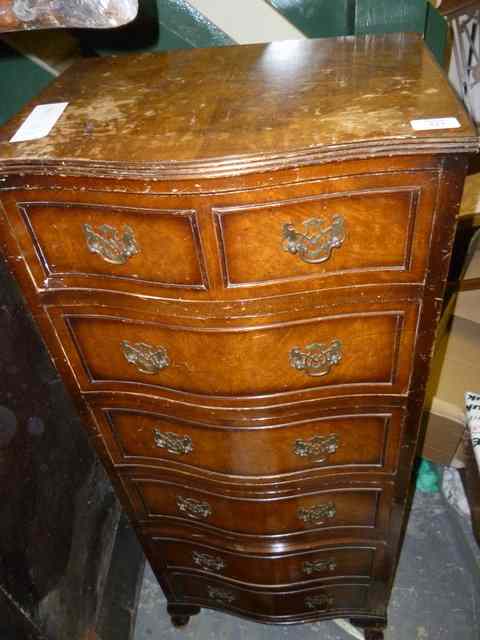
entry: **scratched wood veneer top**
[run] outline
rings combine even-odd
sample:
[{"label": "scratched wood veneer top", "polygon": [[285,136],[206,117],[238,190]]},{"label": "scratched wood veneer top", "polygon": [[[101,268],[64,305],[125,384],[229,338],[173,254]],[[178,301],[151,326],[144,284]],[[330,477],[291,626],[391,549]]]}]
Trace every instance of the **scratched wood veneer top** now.
[{"label": "scratched wood veneer top", "polygon": [[[119,163],[125,165],[164,163],[172,165],[201,163],[219,158],[293,157],[300,152],[314,158],[328,152],[350,149],[375,154],[380,149],[406,153],[409,149],[471,151],[477,146],[476,133],[465,111],[420,37],[414,34],[392,34],[375,36],[293,41],[83,60],[72,67],[0,130],[0,167],[22,163]],[[68,100],[69,105],[48,136],[34,141],[10,143],[9,139],[35,105]],[[410,125],[411,119],[457,117],[461,128],[415,132]]]}]

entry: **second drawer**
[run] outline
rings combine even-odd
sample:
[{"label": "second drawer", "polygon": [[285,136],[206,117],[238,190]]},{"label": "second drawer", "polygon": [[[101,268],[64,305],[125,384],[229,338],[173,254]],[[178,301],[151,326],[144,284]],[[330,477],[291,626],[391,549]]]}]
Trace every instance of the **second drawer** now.
[{"label": "second drawer", "polygon": [[180,326],[175,318],[153,319],[115,309],[61,307],[48,310],[82,391],[153,389],[216,397],[254,398],[260,395],[278,395],[311,390],[317,395],[402,394],[407,391],[416,330],[418,304],[411,302],[390,303],[338,307],[332,315],[305,318],[294,316],[287,321],[257,318],[246,325],[237,321],[231,326],[193,320],[190,326]]}]

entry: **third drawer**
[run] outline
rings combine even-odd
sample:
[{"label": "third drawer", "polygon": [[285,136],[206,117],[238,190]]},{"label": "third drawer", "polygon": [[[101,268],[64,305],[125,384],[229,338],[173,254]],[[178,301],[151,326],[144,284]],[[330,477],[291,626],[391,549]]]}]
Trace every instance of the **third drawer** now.
[{"label": "third drawer", "polygon": [[242,479],[255,478],[268,482],[281,475],[295,476],[311,472],[324,475],[359,472],[366,473],[391,474],[396,471],[404,413],[402,407],[353,407],[342,410],[324,409],[313,417],[310,413],[295,418],[267,417],[238,421],[232,420],[232,424],[216,424],[173,417],[162,413],[161,406],[155,400],[146,398],[141,406],[136,402],[114,397],[105,398],[101,395],[93,404],[96,421],[115,464],[159,466],[181,469],[194,475],[234,476]]}]

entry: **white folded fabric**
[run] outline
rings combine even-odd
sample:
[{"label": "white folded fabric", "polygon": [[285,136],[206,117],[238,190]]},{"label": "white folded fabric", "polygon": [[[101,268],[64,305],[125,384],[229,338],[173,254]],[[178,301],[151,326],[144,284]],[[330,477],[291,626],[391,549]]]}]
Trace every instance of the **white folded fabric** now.
[{"label": "white folded fabric", "polygon": [[466,392],[465,395],[467,426],[469,430],[474,454],[478,469],[480,474],[480,394],[472,392]]}]

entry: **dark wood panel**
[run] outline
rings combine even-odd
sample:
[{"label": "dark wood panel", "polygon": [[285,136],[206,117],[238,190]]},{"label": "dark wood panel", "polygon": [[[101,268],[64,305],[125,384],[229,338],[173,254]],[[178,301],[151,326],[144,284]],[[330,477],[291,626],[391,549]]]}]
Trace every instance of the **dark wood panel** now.
[{"label": "dark wood panel", "polygon": [[353,415],[357,413],[374,414],[388,414],[395,410],[402,411],[406,401],[406,397],[384,394],[377,396],[343,396],[312,399],[306,394],[305,400],[291,402],[289,398],[283,400],[281,404],[270,404],[269,399],[260,398],[258,404],[250,404],[241,399],[219,399],[213,406],[191,402],[199,398],[176,395],[171,397],[158,397],[145,390],[128,393],[113,391],[96,390],[79,395],[88,408],[88,425],[96,434],[99,432],[102,407],[133,410],[135,412],[159,415],[184,422],[215,427],[227,427],[239,428],[276,426],[305,421],[311,421],[343,414]]},{"label": "dark wood panel", "polygon": [[[301,186],[303,182],[333,177],[340,178],[369,174],[383,180],[397,173],[407,171],[412,173],[412,179],[417,172],[438,172],[442,167],[442,155],[437,152],[419,154],[408,149],[403,155],[389,155],[353,157],[327,163],[313,163],[292,167],[287,164],[278,167],[274,175],[267,171],[259,171],[244,173],[231,173],[215,177],[211,176],[182,177],[162,176],[156,171],[144,176],[124,175],[120,179],[97,172],[90,175],[87,170],[79,176],[74,172],[43,172],[40,166],[27,169],[21,174],[3,165],[0,192],[43,192],[41,200],[64,199],[60,190],[69,191],[68,201],[83,202],[85,195],[93,192],[105,202],[119,204],[119,196],[123,205],[136,207],[139,195],[146,200],[147,196],[170,196],[175,204],[164,204],[168,208],[196,208],[186,202],[185,197],[203,195],[210,198],[221,194],[226,195],[230,193],[237,199],[239,192],[245,195],[248,191],[260,188],[274,189],[287,186],[291,188],[296,185]],[[77,189],[79,178],[83,187],[81,191]],[[220,206],[230,206],[227,202]]]},{"label": "dark wood panel", "polygon": [[[150,551],[150,541],[157,539],[171,539],[224,550],[234,554],[268,556],[275,554],[301,554],[324,548],[347,546],[356,547],[385,547],[385,553],[375,554],[373,572],[376,580],[385,580],[391,570],[391,559],[383,532],[366,528],[343,528],[322,530],[314,528],[310,530],[305,529],[301,535],[288,535],[277,537],[258,535],[246,535],[232,531],[222,530],[204,526],[192,518],[184,519],[151,519],[146,521],[137,519],[139,525],[138,529],[144,542],[147,555]],[[150,559],[157,574],[165,570],[166,566],[157,553],[155,562],[152,555]],[[385,505],[390,500],[391,486],[384,486]],[[388,512],[381,512],[381,526],[388,524]],[[128,503],[130,509],[133,503],[130,499]]]},{"label": "dark wood panel", "polygon": [[235,427],[197,423],[133,408],[105,406],[95,410],[98,422],[116,464],[143,465],[156,464],[182,468],[200,476],[205,469],[214,473],[243,477],[257,477],[264,482],[267,477],[310,471],[332,473],[370,472],[395,473],[402,422],[402,412],[398,409],[379,411],[344,413],[330,411],[328,416],[258,427],[245,420],[243,426]]},{"label": "dark wood panel", "polygon": [[303,489],[302,493],[279,497],[275,497],[275,485],[263,489],[261,493],[250,494],[240,486],[227,495],[225,487],[204,484],[198,480],[194,486],[182,483],[182,478],[159,479],[133,472],[130,477],[123,474],[123,481],[133,506],[142,522],[155,521],[161,524],[163,520],[173,519],[185,523],[191,522],[203,528],[236,533],[246,536],[267,536],[275,538],[315,531],[329,531],[354,534],[356,530],[368,529],[372,536],[384,529],[388,520],[387,497],[390,485],[378,486],[358,485],[335,486],[330,489]]},{"label": "dark wood panel", "polygon": [[267,587],[285,587],[290,584],[320,581],[330,581],[347,580],[353,578],[362,579],[367,581],[372,579],[374,566],[374,557],[378,550],[373,546],[329,546],[322,548],[313,549],[305,553],[257,555],[249,554],[236,554],[224,549],[176,539],[152,538],[148,543],[151,558],[157,571],[165,566],[168,571],[188,571],[220,576],[241,583]]},{"label": "dark wood panel", "polygon": [[300,616],[306,618],[316,615],[322,614],[331,616],[335,613],[361,611],[366,609],[369,589],[368,585],[356,584],[336,585],[320,588],[278,593],[265,591],[255,591],[227,584],[218,580],[174,572],[170,578],[176,601],[202,605],[212,608],[224,609],[247,614],[259,614],[263,617],[274,617],[279,623],[283,617]]}]

